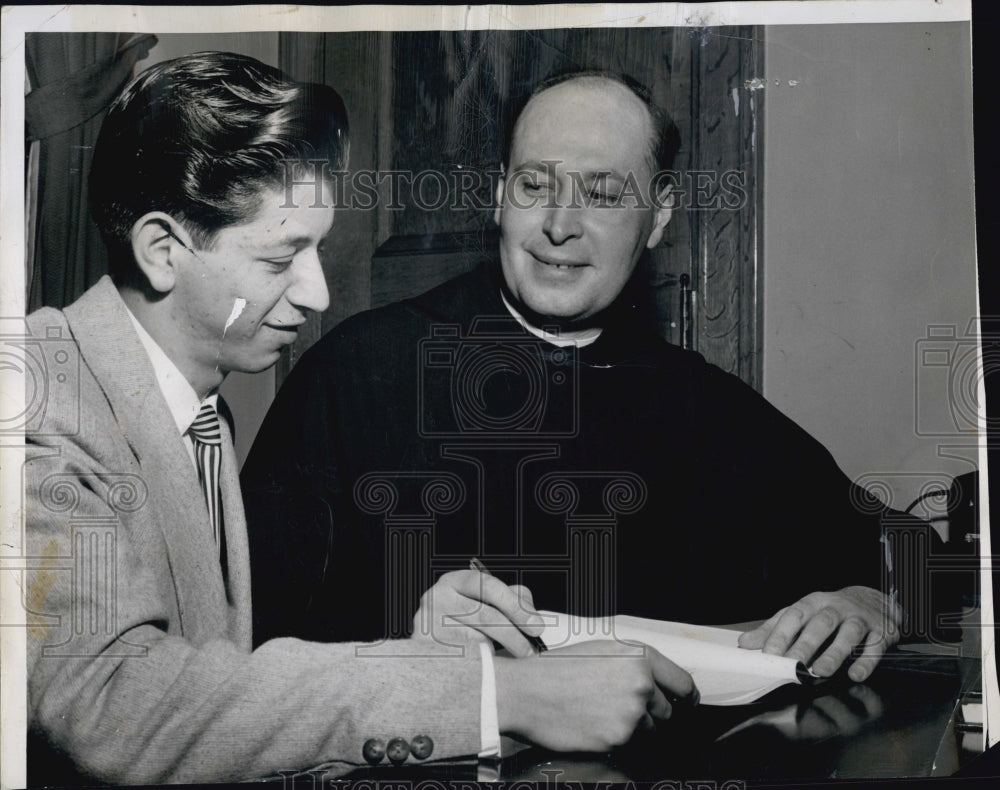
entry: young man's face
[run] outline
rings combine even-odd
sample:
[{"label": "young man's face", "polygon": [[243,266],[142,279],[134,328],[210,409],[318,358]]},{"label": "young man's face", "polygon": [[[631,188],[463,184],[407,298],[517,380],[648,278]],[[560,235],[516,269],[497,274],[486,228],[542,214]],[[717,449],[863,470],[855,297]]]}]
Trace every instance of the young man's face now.
[{"label": "young man's face", "polygon": [[[643,249],[656,245],[670,216],[669,208],[658,208],[650,193],[650,116],[644,104],[625,87],[612,81],[589,78],[565,82],[541,93],[530,101],[518,120],[504,180],[500,185],[495,219],[501,230],[501,261],[505,281],[513,296],[535,313],[569,322],[589,318],[611,304],[628,281]],[[639,189],[623,196],[630,175]]]},{"label": "young man's face", "polygon": [[292,204],[284,208],[286,197],[282,190],[265,190],[259,196],[259,212],[251,221],[221,229],[210,249],[190,251],[182,258],[173,295],[173,322],[183,336],[183,344],[197,367],[206,372],[258,372],[276,363],[282,347],[292,343],[310,311],[322,312],[329,306],[329,295],[319,257],[319,246],[332,227],[334,212],[331,194],[324,194],[324,207],[314,207],[315,187],[305,185],[294,188]]}]

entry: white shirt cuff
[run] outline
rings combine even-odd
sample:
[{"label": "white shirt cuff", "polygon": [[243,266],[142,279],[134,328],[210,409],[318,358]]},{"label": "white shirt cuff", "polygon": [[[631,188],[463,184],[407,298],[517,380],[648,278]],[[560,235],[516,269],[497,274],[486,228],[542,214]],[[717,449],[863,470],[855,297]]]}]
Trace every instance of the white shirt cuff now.
[{"label": "white shirt cuff", "polygon": [[482,668],[481,701],[481,742],[482,748],[478,755],[480,759],[495,758],[500,758],[500,736],[499,729],[493,647],[489,639],[479,643]]}]

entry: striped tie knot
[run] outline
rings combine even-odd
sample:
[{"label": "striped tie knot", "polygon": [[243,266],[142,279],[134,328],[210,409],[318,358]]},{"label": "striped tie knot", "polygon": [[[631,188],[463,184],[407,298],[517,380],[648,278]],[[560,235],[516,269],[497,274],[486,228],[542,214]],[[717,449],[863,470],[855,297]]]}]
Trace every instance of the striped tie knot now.
[{"label": "striped tie knot", "polygon": [[189,428],[189,432],[193,439],[204,444],[215,445],[221,445],[221,432],[218,414],[211,404],[205,403],[201,408],[196,418]]}]

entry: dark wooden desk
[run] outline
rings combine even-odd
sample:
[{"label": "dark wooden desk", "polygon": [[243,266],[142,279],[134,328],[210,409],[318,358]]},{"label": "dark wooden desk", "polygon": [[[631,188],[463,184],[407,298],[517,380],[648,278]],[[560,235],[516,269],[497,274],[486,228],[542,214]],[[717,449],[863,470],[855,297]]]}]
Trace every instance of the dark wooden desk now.
[{"label": "dark wooden desk", "polygon": [[[958,770],[973,755],[961,753],[955,725],[957,707],[980,687],[980,663],[977,650],[955,648],[955,656],[891,652],[864,684],[853,683],[844,674],[814,686],[786,686],[753,705],[726,707],[703,706],[674,712],[672,719],[659,724],[655,733],[638,736],[631,744],[610,754],[562,754],[529,747],[503,760],[486,773],[472,761],[395,768],[387,765],[355,771],[346,780],[470,782],[490,774],[505,782],[682,782],[686,780],[714,780],[717,788],[740,788],[794,781],[824,783],[830,780],[947,776]],[[310,790],[318,787],[309,780]]]},{"label": "dark wooden desk", "polygon": [[896,654],[886,657],[876,672],[863,684],[852,683],[845,675],[810,688],[786,686],[754,705],[731,707],[702,707],[679,712],[652,733],[609,755],[563,755],[532,748],[518,753],[500,763],[501,780],[555,781],[655,781],[671,779],[759,780],[815,780],[949,775],[960,767],[961,758],[952,720],[961,697],[979,686],[978,659]]}]

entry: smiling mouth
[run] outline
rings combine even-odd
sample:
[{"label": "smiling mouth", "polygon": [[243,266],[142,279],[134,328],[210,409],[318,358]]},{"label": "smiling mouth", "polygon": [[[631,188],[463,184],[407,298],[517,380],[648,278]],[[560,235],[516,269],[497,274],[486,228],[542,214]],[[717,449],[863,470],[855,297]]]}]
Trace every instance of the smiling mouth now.
[{"label": "smiling mouth", "polygon": [[532,257],[538,262],[552,268],[559,270],[570,270],[586,268],[590,264],[573,262],[561,261],[544,258],[532,253]]}]

